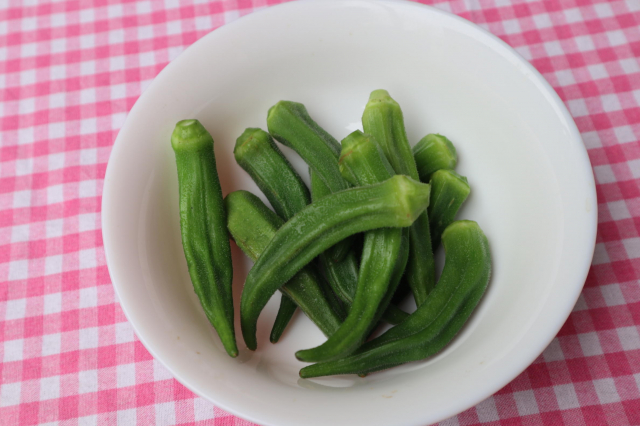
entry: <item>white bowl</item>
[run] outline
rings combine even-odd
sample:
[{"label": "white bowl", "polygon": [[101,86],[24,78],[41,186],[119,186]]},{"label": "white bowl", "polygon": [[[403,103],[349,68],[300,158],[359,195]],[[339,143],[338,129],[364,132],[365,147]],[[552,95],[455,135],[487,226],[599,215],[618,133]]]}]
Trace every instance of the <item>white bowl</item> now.
[{"label": "white bowl", "polygon": [[[293,2],[254,13],[204,36],[162,71],[132,109],[114,145],[105,180],[102,211],[104,243],[111,277],[121,304],[141,341],[185,386],[224,409],[249,420],[266,425],[421,425],[439,421],[473,406],[511,381],[541,353],[567,318],[583,286],[593,252],[596,229],[596,195],[590,164],[575,124],[560,99],[538,72],[502,41],[461,18],[425,6],[402,2]],[[223,193],[243,188],[258,193],[258,189],[234,161],[232,151],[236,137],[248,126],[266,127],[267,109],[281,99],[303,102],[314,119],[339,140],[360,126],[361,115],[371,90],[385,88],[403,107],[408,136],[413,144],[431,131],[445,134],[455,143],[460,157],[458,172],[468,177],[473,192],[459,216],[477,221],[488,236],[492,248],[494,273],[486,295],[465,330],[438,356],[365,377],[345,376],[301,381],[297,372],[304,364],[295,360],[294,351],[320,344],[324,337],[306,317],[298,314],[279,344],[271,345],[267,337],[278,306],[279,295],[270,302],[259,321],[259,349],[254,353],[245,349],[236,323],[241,354],[236,360],[228,357],[200,307],[189,280],[179,235],[177,176],[169,137],[176,121],[197,117],[213,135]],[[251,262],[233,245],[236,300]],[[306,178],[306,167],[288,150],[284,150]]]}]

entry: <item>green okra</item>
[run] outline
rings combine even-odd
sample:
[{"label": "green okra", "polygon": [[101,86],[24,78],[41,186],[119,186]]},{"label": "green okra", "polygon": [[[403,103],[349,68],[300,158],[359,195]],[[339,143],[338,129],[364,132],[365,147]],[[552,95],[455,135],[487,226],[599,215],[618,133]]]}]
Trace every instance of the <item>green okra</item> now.
[{"label": "green okra", "polygon": [[[329,283],[333,291],[343,303],[347,306],[347,311],[351,306],[355,296],[358,279],[358,271],[359,267],[355,252],[351,251],[346,255],[344,259],[338,262],[327,261],[327,258],[320,255],[321,265]],[[398,324],[406,319],[410,314],[390,303],[382,315],[381,319],[392,325]]]},{"label": "green okra", "polygon": [[[390,97],[386,90],[375,90],[371,94],[362,117],[363,126],[365,133],[372,135],[379,144],[396,173],[406,175],[416,180],[419,179],[417,168],[405,131],[403,115],[398,103]],[[412,290],[417,306],[421,305],[426,299],[428,294],[433,288],[435,284],[435,262],[432,249],[428,217],[426,211],[421,217],[417,218],[410,230],[410,251],[405,278]]]},{"label": "green okra", "polygon": [[419,308],[403,323],[389,330],[378,338],[366,343],[359,351],[363,352],[380,347],[390,342],[405,338],[420,332],[440,315],[452,316],[455,309],[456,303],[460,304],[477,289],[484,292],[488,283],[491,271],[491,257],[488,244],[488,240],[476,222],[465,220],[453,222],[443,233],[443,242],[446,256],[444,268],[437,286],[425,306]]},{"label": "green okra", "polygon": [[[395,325],[399,324],[408,318],[409,314],[400,308],[395,305],[391,303],[395,294],[389,291],[386,297],[390,297],[389,303],[386,309],[383,313],[381,317],[384,321],[391,325]],[[405,266],[408,260],[408,250],[409,246],[408,237],[408,233],[406,233],[407,240],[405,244],[407,249],[405,250],[407,258],[404,262]],[[401,274],[401,276],[404,272],[404,269]]]},{"label": "green okra", "polygon": [[342,175],[345,179],[355,186],[364,186],[380,182],[389,178],[395,174],[394,170],[388,160],[378,143],[372,139],[372,136],[356,130],[343,139],[341,155],[339,159],[339,168]]},{"label": "green okra", "polygon": [[317,201],[326,196],[331,194],[332,192],[329,188],[314,170],[310,166],[309,168],[310,184],[312,201]]},{"label": "green okra", "polygon": [[[249,174],[269,200],[277,214],[286,221],[311,202],[309,191],[300,177],[273,141],[272,137],[266,132],[257,128],[247,128],[237,140],[234,151],[234,155],[239,165]],[[293,316],[291,303],[282,298],[280,308],[284,311],[276,317],[270,338],[273,343],[277,342],[279,335],[287,327],[285,321]],[[323,280],[319,280],[329,303],[336,313],[343,317],[347,315],[344,309]]]},{"label": "green okra", "polygon": [[[340,259],[333,258],[328,251],[322,253],[318,256],[320,265],[331,288],[331,291],[343,302],[347,305],[347,311],[350,306],[350,302],[344,298],[345,294],[354,293],[357,281],[358,260],[352,247],[339,243],[331,248],[341,250],[346,247],[347,252],[340,255]],[[332,194],[330,190],[313,169],[309,167],[312,199],[316,201],[326,196]]]},{"label": "green okra", "polygon": [[402,228],[400,251],[396,260],[387,291],[379,305],[376,313],[375,320],[370,329],[372,331],[380,318],[392,325],[397,325],[408,318],[409,314],[391,303],[395,294],[404,275],[408,259],[410,246],[409,241],[410,236],[409,232],[409,228]]},{"label": "green okra", "polygon": [[[319,256],[322,268],[333,291],[346,306],[350,308],[354,298],[358,281],[358,259],[356,255],[355,248],[352,246],[348,253],[342,257],[342,260],[336,261],[332,259],[324,253]],[[317,174],[310,168],[311,191],[313,200],[315,201],[331,193],[322,180],[317,177]],[[393,305],[389,305],[382,315],[382,319],[388,323],[394,325],[399,323],[406,318],[409,314]],[[356,184],[353,180],[352,184]]]},{"label": "green okra", "polygon": [[[343,148],[339,163],[341,172],[344,178],[352,184],[360,186],[376,183],[393,175],[394,171],[377,142],[370,135],[366,135],[359,131],[355,131],[342,141]],[[404,251],[399,257],[387,294],[380,305],[381,309],[384,310],[383,318],[391,324],[396,324],[407,318],[408,314],[390,303],[398,287],[401,278],[404,273],[407,261]],[[408,244],[408,229],[403,229],[403,243]],[[408,246],[402,249],[408,249]]]},{"label": "green okra", "polygon": [[[328,282],[328,279],[323,279],[319,281],[322,289],[326,298],[333,310],[337,313],[341,320],[345,319],[347,315],[348,308],[336,294],[333,289],[332,284]],[[326,256],[326,252],[319,254],[318,258],[329,258]],[[323,270],[321,272],[326,272],[323,268],[322,263],[315,265]]]},{"label": "green okra", "polygon": [[438,170],[448,169],[453,171],[457,164],[457,153],[455,147],[449,139],[439,134],[428,134],[419,141],[413,148],[413,153],[419,176],[421,181],[428,182],[432,174]]},{"label": "green okra", "polygon": [[[311,118],[303,104],[289,101],[280,101],[268,110],[267,124],[269,132],[275,139],[297,152],[301,157],[325,184],[331,193],[347,189],[349,185],[340,174],[338,166],[338,160],[341,148],[339,143],[327,132],[323,129]],[[352,243],[351,239],[347,239],[338,243],[335,247],[330,248],[327,254],[333,261],[340,261],[348,251]]]},{"label": "green okra", "polygon": [[477,223],[472,221],[455,221],[444,231],[442,239],[446,254],[445,266],[438,284],[426,302],[422,305],[402,323],[361,347],[356,354],[338,360],[316,364],[303,368],[299,375],[304,378],[347,373],[365,374],[388,368],[408,362],[420,360],[435,354],[441,350],[451,341],[464,325],[476,307],[483,295],[489,282],[491,271],[491,256],[487,239]]},{"label": "green okra", "polygon": [[[236,191],[227,195],[224,202],[227,212],[227,225],[229,232],[238,246],[251,260],[256,261],[262,254],[284,221],[272,211],[255,195],[246,191]],[[325,297],[320,284],[321,277],[312,268],[306,267],[301,270],[280,288],[281,292],[289,297],[319,328],[325,335],[329,336],[337,330],[341,322],[340,318],[331,308]]]},{"label": "green okra", "polygon": [[237,162],[251,177],[270,202],[276,213],[286,221],[311,202],[310,193],[304,182],[274,142],[271,136],[266,132],[258,128],[247,128],[237,140],[234,150],[234,155]]},{"label": "green okra", "polygon": [[[350,239],[346,239],[338,243],[325,252],[320,255],[320,260],[330,262],[331,265],[335,264],[344,263],[348,264],[352,261],[344,258],[352,251],[353,241]],[[311,194],[312,200],[316,201],[323,197],[332,193],[332,192],[322,179],[320,178],[318,173],[314,172],[313,168],[309,167]]]},{"label": "green okra", "polygon": [[234,332],[232,286],[232,265],[230,248],[226,225],[226,218],[221,189],[217,172],[212,137],[199,121],[191,119],[178,122],[171,137],[171,144],[175,154],[179,185],[179,201],[181,233],[183,248],[193,286],[208,319],[216,330],[228,354],[233,357],[239,355]]},{"label": "green okra", "polygon": [[[370,329],[377,323],[379,315],[387,308],[382,304],[383,300],[388,304],[390,297],[385,298],[388,292],[395,290],[389,291],[390,283],[394,278],[398,279],[392,286],[396,286],[404,270],[407,256],[401,256],[403,228],[383,228],[365,232],[363,250],[355,296],[347,317],[338,330],[324,343],[314,348],[298,351],[295,356],[301,361],[310,362],[328,361],[349,355],[361,345]],[[356,185],[369,185],[381,182],[393,176],[393,171],[378,145],[368,136],[359,131],[354,131],[342,141],[342,151],[340,159],[340,170],[346,178]],[[397,268],[398,258],[402,258],[405,262]]]},{"label": "green okra", "polygon": [[359,273],[359,286],[346,319],[338,330],[321,345],[311,349],[298,351],[295,356],[300,360],[306,362],[315,362],[326,361],[343,357],[352,353],[362,344],[369,332],[377,322],[381,313],[378,308],[387,293],[390,281],[394,278],[394,268],[399,257],[404,257],[406,262],[406,256],[402,256],[402,230],[398,228],[386,228],[367,232],[363,250],[363,263]]},{"label": "green okra", "polygon": [[340,262],[334,262],[322,253],[319,257],[321,267],[333,291],[341,301],[350,307],[353,302],[353,297],[355,294],[358,277],[358,260],[355,251],[350,251]]},{"label": "green okra", "polygon": [[297,214],[280,228],[256,262],[247,277],[242,295],[240,308],[242,332],[248,348],[253,349],[257,348],[256,333],[256,325],[259,314],[273,293],[301,269],[318,255],[336,243],[351,235],[378,228],[391,227],[409,227],[428,205],[430,187],[405,176],[398,175],[378,184],[336,192],[311,204]]},{"label": "green okra", "polygon": [[[247,128],[237,140],[234,150],[234,156],[237,162],[251,177],[267,198],[278,215],[286,221],[311,202],[309,191],[305,184],[275,143],[268,133],[258,128]],[[270,340],[274,343],[278,341],[295,311],[295,303],[283,294],[279,311],[273,326]]]},{"label": "green okra", "polygon": [[277,343],[291,320],[297,309],[297,306],[294,301],[289,298],[285,293],[282,293],[279,309],[270,334],[270,343]]},{"label": "green okra", "polygon": [[435,261],[431,243],[429,219],[426,212],[417,218],[413,225],[409,230],[410,236],[410,252],[405,275],[407,281],[412,292],[417,306],[419,306],[426,300],[428,295],[433,289],[435,285]]},{"label": "green okra", "polygon": [[349,188],[347,184],[339,173],[338,160],[341,148],[339,143],[313,120],[309,115],[304,105],[300,103],[288,101],[280,101],[269,109],[267,120],[268,131],[275,139],[296,151],[307,164],[317,172],[319,176],[325,183],[332,193]]},{"label": "green okra", "polygon": [[466,178],[451,170],[442,169],[435,172],[431,175],[430,183],[432,188],[430,204],[428,210],[432,240],[433,251],[438,247],[442,233],[447,226],[453,222],[459,209],[470,193],[470,187]]},{"label": "green okra", "polygon": [[398,103],[392,98],[386,90],[376,90],[371,93],[362,118],[364,132],[373,136],[380,145],[389,162],[397,174],[404,174],[416,180],[419,178],[414,156],[406,135],[402,111]]}]

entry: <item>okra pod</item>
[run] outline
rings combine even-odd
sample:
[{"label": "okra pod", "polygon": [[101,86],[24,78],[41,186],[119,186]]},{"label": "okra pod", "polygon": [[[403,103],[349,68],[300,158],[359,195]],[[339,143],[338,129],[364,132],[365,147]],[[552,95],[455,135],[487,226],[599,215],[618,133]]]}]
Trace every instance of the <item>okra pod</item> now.
[{"label": "okra pod", "polygon": [[[390,97],[386,90],[375,90],[371,94],[363,114],[362,121],[365,133],[372,135],[380,145],[389,162],[396,173],[406,175],[416,180],[419,178],[413,154],[406,135],[403,116],[401,109],[397,102]],[[435,263],[433,255],[429,225],[429,220],[426,212],[414,222],[410,230],[410,252],[405,276],[412,290],[417,306],[421,305],[426,299],[428,294],[433,288],[435,284]]]},{"label": "okra pod", "polygon": [[234,358],[238,355],[234,330],[232,288],[232,267],[230,247],[226,226],[226,218],[221,189],[217,172],[212,137],[199,121],[191,119],[178,122],[171,137],[171,144],[175,154],[179,185],[179,203],[182,244],[192,284],[208,319],[217,332],[227,353]]},{"label": "okra pod", "polygon": [[[344,298],[345,292],[355,291],[355,287],[357,283],[357,274],[358,264],[354,249],[351,244],[342,244],[346,241],[343,240],[318,256],[319,265],[326,278],[329,287],[326,292],[336,296],[343,304],[344,308],[345,318],[350,307],[350,302]],[[315,201],[331,194],[330,190],[325,184],[311,168],[309,168],[311,187],[312,200]],[[338,258],[332,257],[331,251],[345,251],[347,252],[338,254]]]},{"label": "okra pod", "polygon": [[[307,362],[317,362],[333,360],[348,355],[357,349],[365,339],[369,330],[376,324],[379,316],[387,307],[381,304],[389,289],[399,257],[406,261],[406,256],[401,256],[402,228],[384,228],[365,232],[363,250],[355,296],[347,317],[338,330],[328,340],[318,347],[297,352],[296,356],[299,360]],[[381,182],[393,176],[393,171],[378,145],[360,131],[354,131],[342,141],[342,151],[340,159],[340,171],[356,185],[369,185]],[[400,273],[397,277],[398,282],[406,264],[402,264],[399,268]],[[390,298],[386,298],[387,305]]]},{"label": "okra pod", "polygon": [[256,262],[247,277],[242,295],[240,308],[242,332],[248,348],[254,350],[257,346],[255,333],[257,319],[261,311],[273,293],[303,267],[328,248],[347,237],[356,233],[384,227],[409,227],[421,213],[425,211],[429,198],[430,187],[405,176],[394,176],[386,181],[378,184],[336,192],[311,204],[297,214],[280,228]]},{"label": "okra pod", "polygon": [[237,162],[251,177],[267,198],[278,215],[286,221],[311,202],[310,192],[298,174],[274,142],[271,136],[266,132],[258,128],[247,128],[237,140],[234,150],[234,155]]},{"label": "okra pod", "polygon": [[371,93],[362,117],[364,132],[373,136],[380,145],[389,162],[397,174],[404,174],[416,180],[419,178],[412,150],[407,139],[402,111],[398,103],[392,98],[386,90],[376,90]]},{"label": "okra pod", "polygon": [[358,260],[354,251],[350,251],[340,262],[333,262],[323,252],[319,257],[321,267],[333,291],[339,299],[350,307],[353,302],[353,297],[355,294],[358,277]]},{"label": "okra pod", "polygon": [[341,148],[339,143],[310,117],[304,105],[300,103],[288,101],[280,101],[269,109],[267,120],[268,131],[275,139],[296,151],[305,162],[318,173],[319,177],[323,180],[332,193],[346,189],[348,185],[339,173],[338,160]]},{"label": "okra pod", "polygon": [[[350,309],[355,295],[358,281],[358,260],[352,245],[351,250],[338,262],[333,260],[323,252],[319,257],[325,275],[334,292]],[[315,201],[331,193],[322,180],[317,177],[317,174],[310,168],[311,187],[312,199]],[[409,314],[390,303],[382,315],[382,319],[388,323],[394,325],[399,323],[406,318]],[[355,181],[349,182],[355,185]],[[348,180],[347,176],[343,176]]]},{"label": "okra pod", "polygon": [[[236,191],[227,195],[224,202],[227,212],[228,230],[238,246],[251,260],[256,261],[261,255],[284,221],[272,211],[255,195],[246,191]],[[324,334],[328,336],[334,333],[342,321],[332,309],[326,299],[319,283],[321,278],[312,268],[306,267],[301,270],[284,285],[280,289],[282,293],[287,295],[319,328]]]},{"label": "okra pod", "polygon": [[[234,150],[234,156],[237,162],[251,177],[267,198],[278,215],[286,221],[311,202],[309,191],[305,184],[275,143],[268,133],[258,128],[247,128],[237,140]],[[279,310],[270,337],[272,343],[277,342],[295,312],[295,304],[283,293]]]},{"label": "okra pod", "polygon": [[445,230],[442,237],[446,255],[445,266],[438,284],[427,301],[416,310],[407,320],[366,344],[354,355],[334,361],[316,364],[303,368],[299,375],[304,378],[347,373],[364,374],[388,368],[408,362],[420,360],[435,354],[441,350],[451,341],[464,325],[483,296],[491,276],[491,258],[488,242],[486,237],[475,221],[456,221]]},{"label": "okra pod", "polygon": [[[357,282],[358,258],[352,244],[342,244],[340,242],[327,251],[319,255],[320,265],[333,291],[339,299],[350,307],[352,301],[345,297],[345,295],[354,294]],[[309,167],[312,200],[316,201],[332,193],[325,183],[313,169]],[[345,252],[332,256],[330,250]]]},{"label": "okra pod", "polygon": [[378,320],[378,308],[387,293],[389,283],[393,277],[394,267],[401,253],[402,233],[401,228],[386,228],[368,232],[365,237],[363,252],[363,262],[359,272],[358,288],[347,317],[338,330],[321,345],[311,349],[298,351],[295,356],[300,360],[306,362],[315,362],[328,361],[346,356],[354,352],[362,343]]},{"label": "okra pod", "polygon": [[291,320],[297,309],[297,305],[284,293],[282,293],[279,309],[270,334],[270,343],[277,343]]},{"label": "okra pod", "polygon": [[[342,141],[343,147],[339,164],[343,177],[353,185],[362,186],[379,182],[393,175],[394,171],[380,147],[371,135],[366,135],[359,131],[355,131]],[[386,309],[383,315],[384,320],[392,324],[396,324],[406,318],[408,314],[395,306],[389,304],[395,293],[406,266],[407,260],[405,254],[399,255],[394,275],[385,298],[380,305],[382,310]],[[408,244],[408,229],[403,229],[403,243]]]},{"label": "okra pod", "polygon": [[413,153],[419,176],[421,181],[425,182],[429,182],[431,175],[438,170],[448,169],[453,170],[457,164],[457,153],[455,148],[449,139],[444,136],[437,134],[428,134],[419,141],[413,148]]},{"label": "okra pod", "polygon": [[470,187],[466,178],[451,170],[442,169],[435,172],[431,175],[431,198],[428,210],[432,240],[432,246],[434,251],[438,247],[442,233],[447,226],[453,222],[459,209],[470,193]]},{"label": "okra pod", "polygon": [[[304,161],[317,173],[317,177],[322,180],[331,193],[347,189],[349,185],[340,174],[338,166],[338,160],[341,148],[339,143],[327,132],[323,129],[311,118],[303,104],[289,101],[281,101],[269,109],[267,120],[269,133],[277,140],[297,152]],[[330,248],[326,254],[334,261],[340,261],[350,248],[352,241],[347,239]]]},{"label": "okra pod", "polygon": [[446,255],[445,266],[438,283],[427,303],[416,310],[407,320],[375,339],[364,344],[357,352],[365,352],[421,332],[429,324],[440,315],[450,315],[454,305],[462,300],[475,289],[483,291],[488,283],[491,271],[491,258],[487,239],[477,223],[472,221],[463,220],[452,223],[443,233],[443,243]]},{"label": "okra pod", "polygon": [[[381,318],[386,322],[391,325],[395,325],[399,324],[408,318],[409,314],[400,308],[395,305],[390,303],[393,301],[393,297],[396,293],[388,292],[386,297],[391,296],[389,303],[386,309],[383,313]],[[408,248],[409,248],[408,233],[406,233],[407,240],[405,244],[407,248],[406,252],[407,260],[404,261],[405,267],[408,259]],[[404,272],[404,269],[401,274],[401,276]],[[397,287],[396,290],[397,293]]]},{"label": "okra pod", "polygon": [[[380,147],[371,135],[366,135],[359,131],[355,131],[342,141],[342,148],[339,164],[343,177],[353,185],[363,186],[381,181],[393,175],[394,171]],[[397,289],[406,267],[409,247],[409,229],[405,228],[402,232],[402,246],[394,268],[387,292],[379,305],[375,323],[382,313],[382,317],[386,322],[395,325],[407,318],[408,314],[390,303]]]},{"label": "okra pod", "polygon": [[[346,257],[352,250],[353,242],[352,239],[355,237],[341,241],[320,255],[321,262],[328,262],[322,267],[331,268],[338,264],[345,264],[345,267],[350,267],[351,259],[347,259]],[[311,193],[312,200],[316,201],[321,198],[332,193],[330,189],[314,170],[309,166]],[[325,274],[329,271],[325,270]],[[355,290],[355,283],[354,285],[354,292]]]},{"label": "okra pod", "polygon": [[312,201],[317,201],[326,196],[331,194],[332,192],[330,189],[314,170],[313,168],[309,167],[310,184]]},{"label": "okra pod", "polygon": [[[333,262],[329,260],[321,254],[320,259],[323,270],[333,291],[346,306],[348,311],[352,305],[356,292],[359,264],[353,251],[347,254],[344,259],[338,262]],[[398,324],[406,319],[409,315],[408,313],[393,304],[389,303],[386,309],[383,313],[381,319],[392,325]],[[405,270],[401,270],[401,275]]]}]

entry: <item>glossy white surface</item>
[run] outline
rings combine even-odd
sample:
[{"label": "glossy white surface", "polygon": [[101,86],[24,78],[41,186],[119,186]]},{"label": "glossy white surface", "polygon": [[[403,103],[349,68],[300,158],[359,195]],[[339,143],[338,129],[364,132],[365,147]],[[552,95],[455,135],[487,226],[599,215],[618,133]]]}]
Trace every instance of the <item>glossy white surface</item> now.
[{"label": "glossy white surface", "polygon": [[[420,5],[401,2],[293,2],[249,15],[202,38],[163,70],[134,106],[116,140],[107,170],[102,209],[104,241],[111,278],[124,310],[144,345],[186,386],[226,410],[263,425],[423,425],[442,420],[476,404],[504,386],[532,362],[556,334],[573,307],[588,271],[595,239],[596,211],[595,189],[589,161],[576,128],[561,101],[539,74],[504,43],[463,19]],[[431,131],[447,135],[459,149],[459,173],[468,177],[473,193],[459,216],[478,221],[488,237],[492,248],[494,273],[487,294],[466,328],[444,352],[429,360],[406,365],[361,379],[352,375],[301,381],[296,373],[304,365],[294,359],[295,350],[318,345],[324,337],[301,313],[277,345],[268,343],[268,336],[280,296],[270,302],[259,323],[259,349],[254,354],[245,349],[237,326],[241,356],[229,359],[201,310],[190,283],[180,243],[175,165],[169,139],[174,123],[183,118],[198,118],[212,134],[224,194],[237,189],[259,190],[235,163],[232,152],[235,139],[248,126],[266,127],[266,110],[281,98],[303,102],[314,119],[339,140],[358,127],[370,90],[386,88],[403,108],[408,135],[412,144]],[[251,262],[233,245],[236,297]],[[307,177],[304,165],[298,160],[294,164]]]}]

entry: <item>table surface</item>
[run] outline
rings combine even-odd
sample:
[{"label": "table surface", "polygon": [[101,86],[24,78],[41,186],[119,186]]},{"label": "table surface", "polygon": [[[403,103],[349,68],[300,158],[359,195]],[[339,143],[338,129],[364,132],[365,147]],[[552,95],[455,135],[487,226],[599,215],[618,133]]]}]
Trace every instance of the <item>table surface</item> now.
[{"label": "table surface", "polygon": [[[267,0],[183,1],[69,1],[1,0],[0,9],[0,421],[3,425],[66,425],[251,425],[191,393],[154,359],[135,336],[116,299],[106,265],[101,233],[100,209],[103,180],[112,144],[135,100],[164,66],[192,43],[210,31],[251,12],[280,2]],[[640,0],[613,1],[457,0],[425,2],[471,20],[506,41],[540,71],[566,103],[581,133],[593,167],[597,185],[599,223],[595,254],[585,287],[569,319],[543,354],[510,384],[480,404],[440,424],[445,425],[640,425],[640,4]]]}]

